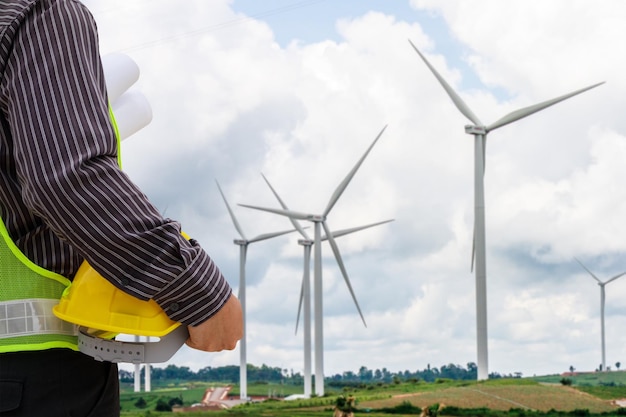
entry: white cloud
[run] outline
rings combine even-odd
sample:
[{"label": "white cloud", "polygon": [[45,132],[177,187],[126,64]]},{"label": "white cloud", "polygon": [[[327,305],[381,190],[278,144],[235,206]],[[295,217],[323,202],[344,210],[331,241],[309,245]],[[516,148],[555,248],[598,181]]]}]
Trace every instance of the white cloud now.
[{"label": "white cloud", "polygon": [[[206,247],[236,288],[238,284],[238,248],[231,243],[236,234],[214,182],[217,178],[248,236],[291,227],[287,219],[239,207],[237,203],[279,207],[260,175],[264,173],[292,210],[321,213],[335,189],[384,126],[389,125],[328,217],[333,230],[394,218],[392,223],[337,240],[368,327],[363,326],[327,244],[324,248],[326,374],[367,367],[401,370],[475,361],[474,278],[469,269],[473,228],[473,138],[462,131],[467,122],[408,43],[410,38],[485,124],[491,123],[509,112],[600,81],[607,84],[488,134],[486,192],[490,356],[492,372],[559,373],[573,365],[580,370],[593,370],[600,361],[597,298],[572,257],[581,257],[603,277],[620,272],[626,244],[623,231],[625,134],[623,118],[625,62],[617,47],[626,34],[622,23],[626,8],[619,0],[593,4],[582,1],[525,2],[413,0],[413,7],[440,15],[483,85],[462,88],[470,73],[453,65],[454,60],[413,16],[374,12],[337,20],[338,39],[311,43],[295,41],[279,47],[268,24],[232,12],[228,1],[192,2],[183,10],[171,1],[125,3],[89,1],[101,29],[103,52],[125,50],[141,65],[142,73],[139,85],[154,107],[154,122],[124,144],[125,168],[154,201]],[[301,334],[294,335],[303,254],[294,234],[273,241],[250,245],[248,259],[249,363],[302,369]],[[606,336],[612,363],[625,355],[626,337],[620,330],[626,311],[619,305],[626,292],[626,281],[612,284]],[[174,361],[195,368],[239,363],[236,352],[209,355],[183,350]]]}]

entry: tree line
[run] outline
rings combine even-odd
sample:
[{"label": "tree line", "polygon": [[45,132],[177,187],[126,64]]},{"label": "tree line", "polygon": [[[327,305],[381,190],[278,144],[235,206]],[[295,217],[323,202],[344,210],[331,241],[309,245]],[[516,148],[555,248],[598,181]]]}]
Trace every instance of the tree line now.
[{"label": "tree line", "polygon": [[[399,381],[419,380],[429,382],[433,382],[439,379],[466,380],[477,380],[477,367],[475,363],[471,362],[464,367],[460,365],[451,363],[438,368],[428,365],[424,370],[392,372],[385,368],[372,370],[362,365],[357,372],[347,371],[324,378],[330,385],[351,385],[357,383],[389,383]],[[240,370],[239,366],[233,365],[217,367],[206,367],[194,372],[189,367],[169,365],[164,368],[153,367],[151,371],[151,380],[156,381],[211,381],[238,384]],[[264,364],[259,367],[248,363],[247,368],[247,378],[249,383],[277,383],[299,385],[304,384],[304,378],[301,373],[278,367],[271,367]],[[119,377],[122,382],[132,382],[134,378],[133,371],[119,370]],[[489,378],[514,377],[522,377],[521,373],[517,372],[513,374],[504,375],[497,373],[490,373]],[[143,379],[144,367],[140,372]]]}]

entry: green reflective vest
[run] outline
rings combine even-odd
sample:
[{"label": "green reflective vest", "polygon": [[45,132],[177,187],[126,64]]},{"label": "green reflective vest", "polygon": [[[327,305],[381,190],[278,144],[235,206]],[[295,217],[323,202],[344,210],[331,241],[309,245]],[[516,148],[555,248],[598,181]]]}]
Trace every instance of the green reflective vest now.
[{"label": "green reflective vest", "polygon": [[[10,238],[4,222],[0,218],[0,353],[39,350],[54,348],[66,348],[77,350],[77,326],[62,320],[53,315],[52,309],[58,302],[63,292],[70,284],[70,279],[36,265],[25,256]],[[113,113],[109,110],[111,120],[117,137],[118,163],[120,162],[119,156],[120,146],[119,134]]]},{"label": "green reflective vest", "polygon": [[40,267],[33,263],[21,252],[10,238],[3,222],[0,222],[0,353],[9,352],[55,348],[68,348],[77,350],[76,326],[70,323],[64,322],[53,315],[52,307],[57,304],[62,293],[70,283],[69,279]]}]

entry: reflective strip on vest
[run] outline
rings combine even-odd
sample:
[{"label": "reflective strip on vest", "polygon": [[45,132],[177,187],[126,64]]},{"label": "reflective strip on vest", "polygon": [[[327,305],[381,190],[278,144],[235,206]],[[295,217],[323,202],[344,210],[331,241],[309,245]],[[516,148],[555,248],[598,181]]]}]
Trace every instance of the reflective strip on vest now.
[{"label": "reflective strip on vest", "polygon": [[28,336],[44,334],[48,334],[69,335],[73,336],[77,335],[77,326],[57,318],[52,312],[52,307],[58,303],[58,300],[50,299],[29,299],[25,300],[17,300],[0,302],[0,339],[22,336]]}]

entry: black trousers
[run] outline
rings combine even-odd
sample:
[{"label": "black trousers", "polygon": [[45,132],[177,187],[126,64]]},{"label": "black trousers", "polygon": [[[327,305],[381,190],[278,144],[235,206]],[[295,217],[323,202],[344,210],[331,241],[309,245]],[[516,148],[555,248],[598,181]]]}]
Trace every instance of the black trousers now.
[{"label": "black trousers", "polygon": [[119,400],[119,385],[117,365],[107,362],[99,362],[81,353],[66,349],[51,349],[41,351],[9,353],[0,354],[0,417],[115,417],[120,415]]}]

